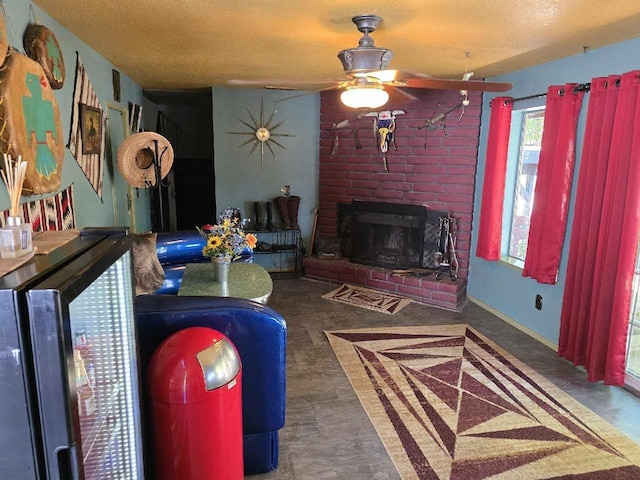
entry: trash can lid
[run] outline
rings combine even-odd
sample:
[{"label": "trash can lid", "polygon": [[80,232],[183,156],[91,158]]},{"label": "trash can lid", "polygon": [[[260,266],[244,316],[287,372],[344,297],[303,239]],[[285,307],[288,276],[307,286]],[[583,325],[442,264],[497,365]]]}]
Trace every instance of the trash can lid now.
[{"label": "trash can lid", "polygon": [[152,398],[174,404],[178,403],[182,404],[198,402],[207,399],[207,393],[230,383],[236,378],[241,369],[241,361],[236,349],[232,342],[222,333],[207,327],[192,327],[176,332],[164,341],[155,352],[149,364],[149,379]]}]

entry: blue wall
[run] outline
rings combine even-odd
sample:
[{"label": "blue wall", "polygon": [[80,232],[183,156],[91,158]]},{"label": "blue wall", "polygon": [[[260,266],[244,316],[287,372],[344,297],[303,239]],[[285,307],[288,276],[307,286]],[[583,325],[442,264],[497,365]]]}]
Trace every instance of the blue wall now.
[{"label": "blue wall", "polygon": [[[562,299],[564,287],[575,195],[589,95],[585,95],[578,127],[577,153],[568,223],[557,284],[552,286],[540,284],[528,278],[523,278],[520,270],[501,262],[489,262],[475,256],[482,189],[486,158],[486,148],[490,114],[489,103],[495,94],[484,96],[474,212],[474,220],[468,291],[469,295],[508,319],[516,322],[556,346],[558,340]],[[592,78],[622,73],[639,68],[637,61],[637,53],[640,49],[640,38],[595,50],[492,79],[496,81],[509,81],[515,86],[507,95],[517,98],[546,92],[549,85],[590,82]],[[515,103],[515,109],[545,104],[543,100]],[[543,307],[541,311],[535,310],[534,300],[537,293],[543,296]]]},{"label": "blue wall", "polygon": [[[34,4],[33,6],[40,23],[53,31],[62,50],[66,72],[65,82],[62,88],[54,91],[59,106],[65,145],[68,143],[69,137],[76,62],[76,52],[78,52],[100,102],[103,111],[107,112],[107,102],[113,102],[112,71],[115,67],[104,58],[73,35]],[[99,198],[68,149],[66,149],[62,172],[61,190],[73,183],[77,228],[91,226],[112,226],[114,222],[114,214],[112,188],[113,180],[109,172],[108,159],[105,154],[105,165],[103,183],[103,198]],[[5,20],[11,45],[21,52],[24,52],[22,40],[24,32],[32,19],[29,12],[30,2],[24,1],[12,1],[3,3],[6,14]],[[128,109],[128,101],[142,105],[142,88],[121,72],[121,101],[118,105]],[[150,223],[148,201],[143,194],[136,204],[137,231],[148,230]],[[9,202],[4,183],[0,181],[0,210],[8,208]],[[21,203],[53,195],[54,193],[23,198]],[[115,175],[119,175],[117,167],[113,165]]]},{"label": "blue wall", "polygon": [[[296,94],[296,92],[252,89],[213,88],[214,146],[217,208],[219,213],[228,206],[240,208],[244,218],[253,218],[252,206],[254,201],[266,202],[281,194],[280,188],[288,184],[291,188],[291,195],[301,196],[298,218],[305,245],[309,246],[314,215],[313,210],[317,207],[319,183],[319,145],[320,125],[319,121],[320,95],[315,93],[284,101],[278,101]],[[259,147],[248,157],[253,143],[239,147],[243,143],[253,137],[246,135],[234,135],[227,132],[250,132],[249,128],[239,120],[252,124],[249,111],[260,124],[261,99],[264,101],[264,122],[277,110],[271,125],[283,122],[273,133],[294,135],[294,137],[274,137],[285,149],[272,145],[277,160],[265,146],[263,166],[261,162]],[[280,219],[274,206],[274,220],[279,223]]]}]

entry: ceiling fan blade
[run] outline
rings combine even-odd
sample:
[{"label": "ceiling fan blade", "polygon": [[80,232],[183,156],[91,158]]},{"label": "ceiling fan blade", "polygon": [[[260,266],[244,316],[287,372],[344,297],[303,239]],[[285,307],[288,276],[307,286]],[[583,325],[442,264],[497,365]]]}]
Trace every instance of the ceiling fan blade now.
[{"label": "ceiling fan blade", "polygon": [[389,94],[389,99],[388,104],[397,105],[403,105],[412,102],[418,98],[410,94],[395,86],[386,84],[384,87],[385,91]]},{"label": "ceiling fan blade", "polygon": [[500,82],[490,82],[475,80],[471,80],[437,79],[425,74],[409,72],[397,70],[381,70],[366,73],[366,77],[373,78],[378,80],[383,83],[388,82],[397,86],[404,86],[412,88],[441,89],[479,91],[484,91],[503,92],[512,89],[512,83]]},{"label": "ceiling fan blade", "polygon": [[335,90],[340,89],[344,87],[344,82],[339,84],[330,86],[323,88],[312,90],[302,91],[298,94],[275,100],[274,103],[276,103],[291,100],[297,98],[315,93],[318,93],[324,91]]},{"label": "ceiling fan blade", "polygon": [[504,82],[491,82],[472,80],[462,80],[442,79],[415,77],[404,79],[401,81],[405,86],[413,88],[440,89],[458,90],[479,91],[502,92],[508,91],[512,88],[512,84]]},{"label": "ceiling fan blade", "polygon": [[325,80],[327,79],[319,80],[300,80],[289,78],[291,79],[268,79],[248,80],[234,79],[226,81],[229,85],[240,86],[273,88],[282,87],[294,89],[300,87],[300,89],[306,89],[310,86],[319,87],[338,84],[345,80]]}]

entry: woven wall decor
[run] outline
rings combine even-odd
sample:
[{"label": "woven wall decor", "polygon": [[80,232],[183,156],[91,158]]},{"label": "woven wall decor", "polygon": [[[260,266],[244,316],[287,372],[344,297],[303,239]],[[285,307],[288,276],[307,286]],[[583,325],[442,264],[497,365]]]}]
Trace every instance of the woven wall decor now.
[{"label": "woven wall decor", "polygon": [[15,50],[10,48],[6,60],[0,68],[0,152],[10,154],[15,158],[21,156],[28,164],[22,194],[27,195],[55,192],[60,186],[65,149],[58,103],[40,64]]},{"label": "woven wall decor", "polygon": [[98,196],[102,200],[105,145],[106,135],[101,135],[100,145],[95,149],[88,149],[83,141],[82,116],[83,105],[100,111],[101,123],[100,132],[106,132],[105,126],[106,118],[103,110],[79,55],[77,55],[76,70],[72,108],[71,127],[67,146]]},{"label": "woven wall decor", "polygon": [[37,24],[32,24],[27,27],[24,37],[24,45],[26,54],[32,59],[37,61],[42,67],[53,90],[62,88],[65,78],[65,68],[62,51],[53,32],[45,26]]},{"label": "woven wall decor", "polygon": [[[66,188],[54,195],[48,197],[27,202],[21,204],[21,216],[24,222],[31,223],[33,232],[40,232],[45,231],[75,229],[76,225],[73,191],[73,183]],[[0,212],[0,226],[4,227],[9,213],[9,209]]]}]

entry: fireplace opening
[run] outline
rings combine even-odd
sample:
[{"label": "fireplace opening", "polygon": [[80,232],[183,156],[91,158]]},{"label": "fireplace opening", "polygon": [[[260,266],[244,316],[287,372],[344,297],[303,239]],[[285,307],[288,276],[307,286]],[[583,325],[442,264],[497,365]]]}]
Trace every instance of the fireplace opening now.
[{"label": "fireplace opening", "polygon": [[441,251],[444,244],[440,227],[440,219],[448,216],[447,212],[428,210],[423,206],[418,205],[355,201],[338,204],[338,234],[342,256],[348,257],[351,262],[392,269],[413,268],[434,268],[435,253]]},{"label": "fireplace opening", "polygon": [[351,229],[352,240],[351,244],[352,250],[350,258],[351,262],[390,268],[402,268],[421,267],[423,255],[423,242],[426,217],[426,210],[424,206],[371,202],[353,201],[352,206]]}]

